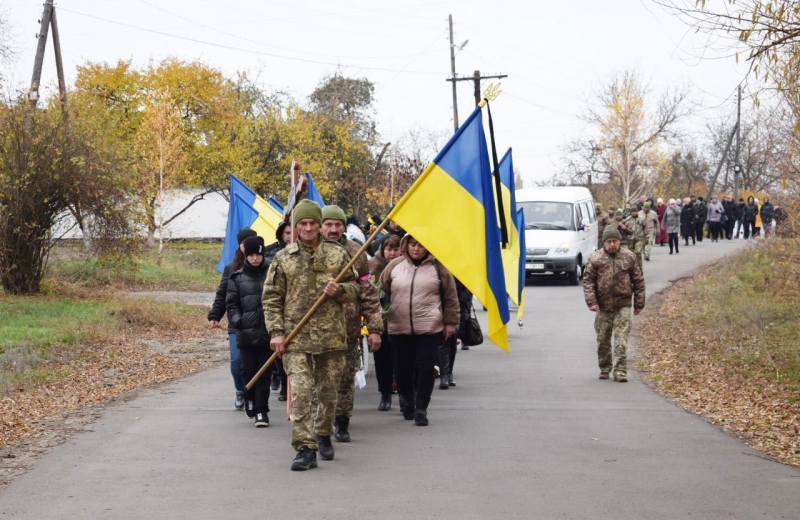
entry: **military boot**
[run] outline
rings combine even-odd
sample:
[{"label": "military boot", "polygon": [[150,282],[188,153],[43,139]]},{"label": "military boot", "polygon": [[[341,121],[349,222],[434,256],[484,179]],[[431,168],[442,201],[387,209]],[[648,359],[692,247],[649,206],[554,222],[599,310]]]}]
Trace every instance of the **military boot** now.
[{"label": "military boot", "polygon": [[317,436],[319,454],[322,460],[334,460],[334,448],[331,442],[330,436],[328,435],[324,436],[321,435]]},{"label": "military boot", "polygon": [[391,409],[392,401],[392,393],[385,393],[381,395],[381,400],[377,410],[382,411],[387,411]]},{"label": "military boot", "polygon": [[449,376],[447,375],[441,375],[439,389],[443,390],[449,388]]},{"label": "military boot", "polygon": [[350,418],[344,416],[340,416],[335,419],[336,430],[335,433],[335,437],[338,442],[350,442],[351,440],[350,435],[348,430]]}]

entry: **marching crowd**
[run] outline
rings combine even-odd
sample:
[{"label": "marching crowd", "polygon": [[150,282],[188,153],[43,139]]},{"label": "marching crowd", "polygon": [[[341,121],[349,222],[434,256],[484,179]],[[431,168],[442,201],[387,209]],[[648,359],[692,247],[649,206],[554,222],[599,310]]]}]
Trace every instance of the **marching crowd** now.
[{"label": "marching crowd", "polygon": [[[243,409],[259,428],[269,426],[269,390],[279,391],[279,401],[291,401],[292,445],[297,453],[290,469],[305,470],[317,467],[317,453],[323,461],[335,458],[331,436],[340,442],[349,442],[356,374],[361,364],[360,344],[365,335],[367,348],[373,353],[380,400],[377,410],[390,411],[396,392],[402,417],[421,427],[429,424],[427,411],[438,375],[441,390],[456,386],[453,373],[459,333],[471,318],[472,295],[418,242],[393,223],[372,246],[370,260],[365,254],[354,259],[362,244],[345,236],[347,219],[339,206],[321,206],[303,199],[292,212],[292,224],[280,224],[272,246],[248,227],[238,232],[239,249],[225,269],[207,320],[216,327],[227,312],[232,377],[235,385],[235,409]],[[274,352],[278,358],[249,390],[245,387]],[[326,297],[302,327],[300,322],[322,294]],[[286,340],[288,333],[297,330],[291,341]],[[339,272],[345,275],[337,282]]]}]

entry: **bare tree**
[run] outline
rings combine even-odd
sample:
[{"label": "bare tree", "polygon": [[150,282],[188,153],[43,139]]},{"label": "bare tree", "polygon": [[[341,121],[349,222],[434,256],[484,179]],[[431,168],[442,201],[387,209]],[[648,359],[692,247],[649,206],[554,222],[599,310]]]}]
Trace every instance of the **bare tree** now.
[{"label": "bare tree", "polygon": [[626,201],[632,201],[641,195],[650,192],[655,184],[658,174],[663,171],[667,160],[662,145],[677,137],[676,123],[687,114],[688,106],[686,89],[670,89],[661,95],[653,109],[649,108],[648,103],[652,95],[648,87],[644,85],[636,71],[624,71],[613,76],[595,92],[594,97],[587,105],[583,118],[595,134],[592,138],[575,140],[566,149],[562,178],[587,184],[598,182],[611,184],[619,199]]}]

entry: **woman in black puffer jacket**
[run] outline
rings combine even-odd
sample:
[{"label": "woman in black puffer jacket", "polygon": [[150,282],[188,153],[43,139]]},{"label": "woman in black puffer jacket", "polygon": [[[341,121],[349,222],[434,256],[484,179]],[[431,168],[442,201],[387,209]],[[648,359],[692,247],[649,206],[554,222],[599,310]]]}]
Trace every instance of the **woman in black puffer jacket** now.
[{"label": "woman in black puffer jacket", "polygon": [[[241,353],[243,382],[247,383],[268,359],[272,353],[269,346],[270,338],[266,328],[263,307],[261,299],[268,266],[264,258],[264,239],[257,236],[248,238],[244,242],[245,260],[241,269],[232,274],[228,282],[226,301],[229,322],[236,331],[237,343]],[[255,417],[255,425],[260,428],[270,425],[267,414],[269,410],[268,402],[269,398],[271,372],[274,366],[270,366],[266,374],[260,378],[252,389],[245,391],[245,410],[250,417]]]},{"label": "woman in black puffer jacket", "polygon": [[694,223],[695,217],[695,208],[691,203],[691,199],[687,197],[683,199],[684,204],[680,216],[680,228],[681,234],[685,241],[685,245],[688,246],[690,237],[692,241],[692,245],[695,245],[695,227]]},{"label": "woman in black puffer jacket", "polygon": [[[225,266],[222,274],[221,281],[216,292],[215,299],[209,312],[207,318],[212,328],[218,326],[226,311],[226,297],[229,278],[236,271],[242,268],[244,260],[244,254],[243,243],[246,238],[254,237],[258,234],[248,226],[237,233],[237,242],[239,246],[232,261]],[[236,331],[228,322],[228,336],[230,359],[230,371],[234,381],[235,391],[235,409],[240,410],[244,408],[244,385],[241,374],[241,358],[239,349],[236,343]]]}]

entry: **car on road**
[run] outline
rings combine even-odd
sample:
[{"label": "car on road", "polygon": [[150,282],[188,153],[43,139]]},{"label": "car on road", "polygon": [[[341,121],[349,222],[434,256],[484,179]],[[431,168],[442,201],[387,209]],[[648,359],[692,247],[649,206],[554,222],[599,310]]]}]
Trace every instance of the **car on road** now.
[{"label": "car on road", "polygon": [[520,189],[515,192],[517,206],[523,209],[525,221],[526,263],[526,278],[541,274],[566,275],[571,285],[578,285],[589,257],[597,245],[597,231],[594,199],[586,187],[567,187]]}]

